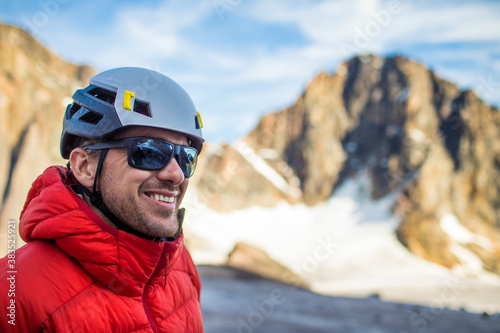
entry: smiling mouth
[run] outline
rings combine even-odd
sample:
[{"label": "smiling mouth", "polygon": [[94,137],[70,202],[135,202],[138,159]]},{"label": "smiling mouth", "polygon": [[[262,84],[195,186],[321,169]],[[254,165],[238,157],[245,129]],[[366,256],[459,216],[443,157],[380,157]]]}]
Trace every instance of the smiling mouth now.
[{"label": "smiling mouth", "polygon": [[150,194],[149,197],[154,200],[163,202],[168,203],[172,203],[175,201],[175,197],[171,197],[158,194]]}]

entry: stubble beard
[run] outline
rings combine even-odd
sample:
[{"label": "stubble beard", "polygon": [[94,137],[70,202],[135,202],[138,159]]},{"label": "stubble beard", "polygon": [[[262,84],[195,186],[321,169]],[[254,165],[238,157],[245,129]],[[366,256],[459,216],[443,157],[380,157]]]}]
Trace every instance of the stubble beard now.
[{"label": "stubble beard", "polygon": [[[136,195],[128,194],[124,197],[119,198],[115,190],[110,193],[102,193],[104,202],[110,211],[121,221],[130,227],[147,235],[153,237],[170,237],[177,233],[179,228],[178,213],[178,203],[174,210],[158,209],[149,213],[140,201],[141,193],[145,193],[145,188],[164,189],[173,191],[173,186],[168,184],[154,187],[143,183],[139,187]],[[108,203],[113,203],[113,205],[108,205]]]}]

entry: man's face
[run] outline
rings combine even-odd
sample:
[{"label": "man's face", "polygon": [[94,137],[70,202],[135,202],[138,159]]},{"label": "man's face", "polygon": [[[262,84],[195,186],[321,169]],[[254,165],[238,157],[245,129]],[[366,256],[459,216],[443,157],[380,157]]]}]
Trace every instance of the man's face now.
[{"label": "man's face", "polygon": [[[130,166],[127,161],[127,148],[114,148],[109,150],[104,161],[98,183],[104,202],[110,211],[119,219],[133,228],[145,234],[155,237],[172,236],[178,231],[179,225],[177,217],[177,212],[186,191],[188,182],[174,157],[167,166],[160,170],[153,171],[136,169]],[[141,127],[136,127],[124,131],[118,135],[116,139],[142,136],[163,139],[176,144],[183,145],[188,145],[186,137],[178,133],[166,130]]]}]

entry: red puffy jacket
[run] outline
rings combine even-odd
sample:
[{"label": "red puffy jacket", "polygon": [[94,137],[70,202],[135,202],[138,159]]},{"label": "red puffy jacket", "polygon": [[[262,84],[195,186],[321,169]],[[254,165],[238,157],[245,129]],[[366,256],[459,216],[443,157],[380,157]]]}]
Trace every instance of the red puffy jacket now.
[{"label": "red puffy jacket", "polygon": [[[70,180],[65,167],[50,167],[35,181],[30,191],[22,213],[19,227],[21,236],[28,244],[15,251],[15,267],[7,268],[7,257],[0,260],[0,301],[1,307],[0,332],[8,332],[203,332],[200,305],[200,280],[194,264],[183,244],[182,235],[173,242],[156,242],[140,238],[109,226],[90,210],[83,200],[68,187]],[[12,299],[16,307],[12,312]]]}]

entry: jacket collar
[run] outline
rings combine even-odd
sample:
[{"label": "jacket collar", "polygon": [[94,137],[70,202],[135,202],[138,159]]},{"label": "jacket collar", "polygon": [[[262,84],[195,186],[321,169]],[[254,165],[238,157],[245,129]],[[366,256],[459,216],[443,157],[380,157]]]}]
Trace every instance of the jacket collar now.
[{"label": "jacket collar", "polygon": [[92,211],[82,199],[71,189],[72,181],[67,169],[62,167],[50,167],[35,181],[28,195],[20,220],[20,229],[21,237],[27,242],[36,239],[53,239],[61,249],[80,263],[86,271],[101,283],[116,293],[131,296],[142,295],[146,283],[159,283],[172,270],[184,249],[182,233],[175,241],[169,242],[162,241],[157,242],[141,238],[131,234],[113,228],[108,225]]}]

